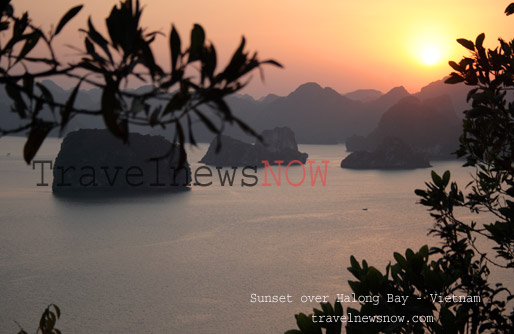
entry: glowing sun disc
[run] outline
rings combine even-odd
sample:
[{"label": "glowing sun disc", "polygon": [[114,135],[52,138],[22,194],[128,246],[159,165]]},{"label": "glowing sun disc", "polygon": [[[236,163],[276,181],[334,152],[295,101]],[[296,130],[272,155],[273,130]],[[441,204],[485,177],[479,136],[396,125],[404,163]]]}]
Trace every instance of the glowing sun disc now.
[{"label": "glowing sun disc", "polygon": [[440,52],[437,48],[433,47],[428,47],[430,48],[425,48],[421,53],[421,60],[427,65],[433,65],[437,63],[440,59]]}]

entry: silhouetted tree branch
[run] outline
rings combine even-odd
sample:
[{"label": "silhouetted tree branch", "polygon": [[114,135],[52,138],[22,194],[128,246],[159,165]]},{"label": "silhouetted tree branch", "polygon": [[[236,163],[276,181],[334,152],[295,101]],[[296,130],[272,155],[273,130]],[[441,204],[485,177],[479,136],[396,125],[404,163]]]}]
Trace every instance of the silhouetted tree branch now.
[{"label": "silhouetted tree branch", "polygon": [[[204,124],[208,129],[216,134],[221,133],[225,123],[234,124],[250,135],[260,138],[253,129],[235,116],[225,101],[226,97],[239,91],[247,84],[243,77],[266,64],[282,67],[273,60],[260,61],[256,53],[245,52],[245,38],[234,53],[228,65],[223,70],[218,70],[217,55],[214,45],[206,40],[205,30],[199,25],[195,24],[191,32],[189,45],[185,45],[174,26],[169,33],[170,70],[164,70],[154,59],[152,44],[161,33],[157,31],[150,31],[140,26],[140,19],[143,11],[138,0],[122,0],[118,6],[114,6],[106,21],[108,36],[103,35],[95,28],[90,17],[86,28],[79,30],[86,34],[80,60],[70,63],[61,62],[54,48],[54,40],[66,25],[82,9],[82,5],[74,7],[65,13],[52,32],[45,33],[32,22],[27,12],[17,17],[10,0],[0,0],[0,84],[4,84],[7,94],[13,102],[12,112],[17,114],[24,125],[10,129],[1,129],[0,134],[5,135],[29,130],[24,152],[25,161],[29,163],[50,131],[59,128],[61,135],[71,119],[80,114],[102,116],[108,130],[123,141],[127,141],[130,125],[173,127],[174,141],[183,148],[185,143],[184,130],[188,130],[190,143],[195,145],[196,141],[191,126],[193,118]],[[50,91],[40,80],[61,76],[76,80],[76,85],[64,103],[55,101]],[[74,104],[80,88],[84,82],[102,90],[100,110],[84,110]],[[121,89],[131,80],[138,80],[152,87],[149,91],[139,94]],[[32,56],[33,50],[39,45],[43,45],[49,53],[48,57]],[[204,114],[197,108],[202,105],[209,105],[214,111]],[[164,102],[163,106],[153,107],[149,104],[152,99]],[[36,63],[38,70],[32,70]]]},{"label": "silhouetted tree branch", "polygon": [[[514,102],[506,92],[514,87],[514,41],[507,42],[500,38],[500,45],[494,49],[487,49],[482,46],[486,35],[480,34],[474,42],[466,39],[456,40],[471,53],[459,62],[448,62],[454,71],[445,82],[451,84],[463,82],[472,87],[466,99],[472,102],[471,108],[465,112],[458,156],[466,159],[465,166],[475,167],[475,171],[465,196],[456,183],[452,182],[449,170],[442,175],[432,172],[431,181],[426,183],[426,189],[416,191],[422,205],[426,206],[435,222],[429,233],[438,237],[442,245],[435,247],[424,246],[417,253],[408,248],[403,254],[394,253],[394,262],[387,265],[384,274],[364,260],[360,263],[352,256],[348,270],[357,279],[348,283],[356,296],[370,296],[378,298],[379,303],[360,303],[360,310],[348,308],[347,313],[353,316],[367,317],[376,321],[347,323],[346,333],[460,333],[514,333],[514,309],[512,303],[514,296],[501,282],[492,284],[490,274],[490,265],[508,277],[512,277],[514,265]],[[321,333],[324,328],[327,334],[341,334],[342,322],[322,323],[314,321],[314,317],[343,316],[345,312],[337,301],[334,308],[331,304],[321,304],[322,310],[315,309],[312,315],[297,314],[296,318],[299,330],[290,330],[287,334]],[[474,214],[483,215],[492,222],[483,224],[459,218],[458,209],[465,209]],[[432,296],[478,296],[479,300],[461,303],[450,300],[434,303]],[[405,305],[385,302],[389,294],[409,297]],[[487,238],[493,246],[489,249],[479,249],[477,238]],[[393,316],[398,317],[404,316],[407,321],[387,322],[378,320]],[[420,315],[435,320],[428,322],[413,322],[411,317]],[[514,2],[505,11],[507,15],[514,13]]]}]

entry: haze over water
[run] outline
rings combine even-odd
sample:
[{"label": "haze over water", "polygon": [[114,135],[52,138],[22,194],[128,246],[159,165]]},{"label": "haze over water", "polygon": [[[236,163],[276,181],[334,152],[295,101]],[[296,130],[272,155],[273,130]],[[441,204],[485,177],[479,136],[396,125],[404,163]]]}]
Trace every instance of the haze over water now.
[{"label": "haze over water", "polygon": [[[234,187],[221,187],[217,181],[210,187],[194,187],[188,192],[144,197],[64,199],[53,197],[50,187],[36,187],[41,174],[24,163],[21,157],[22,138],[3,138],[0,142],[0,227],[2,231],[0,238],[0,321],[7,333],[17,332],[16,320],[27,330],[32,330],[45,306],[52,302],[61,307],[63,314],[58,327],[65,333],[135,333],[139,332],[158,333],[281,333],[295,327],[294,313],[311,311],[317,304],[299,302],[302,295],[329,295],[333,303],[337,293],[350,293],[347,282],[352,277],[347,270],[350,254],[383,270],[396,250],[402,252],[408,247],[416,250],[426,243],[433,245],[438,241],[425,235],[434,222],[423,207],[417,204],[414,189],[423,187],[423,182],[429,180],[430,169],[403,171],[358,171],[342,169],[338,166],[346,154],[344,145],[323,146],[299,145],[300,151],[309,153],[309,160],[330,160],[326,187],[305,185],[295,188],[288,185],[267,187],[241,187],[238,181]],[[449,168],[455,180],[464,185],[470,172],[460,167],[461,162],[431,162],[438,174]],[[289,304],[251,304],[251,293],[262,295],[292,295],[294,302]],[[55,159],[60,143],[58,139],[47,139],[36,160]],[[198,149],[190,150],[189,159],[194,170],[208,146],[201,144]],[[300,179],[301,167],[290,168],[292,179]],[[260,185],[264,181],[261,169],[258,175]]]}]

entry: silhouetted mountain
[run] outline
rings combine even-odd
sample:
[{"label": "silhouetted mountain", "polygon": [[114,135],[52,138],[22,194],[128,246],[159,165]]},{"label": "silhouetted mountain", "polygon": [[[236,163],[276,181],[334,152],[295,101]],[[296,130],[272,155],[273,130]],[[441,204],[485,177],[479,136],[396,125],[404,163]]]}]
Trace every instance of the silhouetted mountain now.
[{"label": "silhouetted mountain", "polygon": [[[385,94],[375,90],[359,90],[343,95],[328,87],[324,88],[313,82],[301,85],[287,96],[279,96],[271,94],[255,101],[251,96],[236,94],[226,99],[234,114],[259,132],[265,129],[286,126],[294,130],[298,143],[325,144],[343,143],[349,136],[368,134],[375,128],[385,111],[410,94],[402,87],[395,87]],[[465,100],[465,88],[443,84],[440,80],[429,85],[416,94],[422,101],[430,97],[435,97],[448,93],[453,104],[461,108],[459,101]],[[97,88],[79,91],[75,105],[83,109],[100,110],[101,90]],[[101,117],[87,116],[80,115],[72,119],[68,125],[65,133],[82,128],[105,128]],[[3,127],[9,128],[20,124],[17,115],[10,112],[10,101],[2,87],[0,87],[0,107],[4,104],[2,119]],[[215,135],[196,119],[193,126],[196,142],[210,142]],[[71,89],[66,90],[47,80],[42,83],[53,93],[57,101],[64,102],[71,93]],[[131,130],[145,134],[160,134],[169,139],[173,136],[173,129],[163,129],[159,127],[131,127]],[[236,126],[225,123],[224,134],[245,141],[254,141]],[[138,93],[149,91],[150,86],[144,86],[131,91]],[[202,107],[207,116],[211,114],[209,108]],[[150,101],[151,105],[156,106],[160,101]],[[47,110],[43,113],[50,117],[50,112]],[[57,135],[58,131],[54,130],[50,135]]]},{"label": "silhouetted mountain", "polygon": [[371,101],[371,106],[376,107],[380,106],[385,107],[385,110],[389,109],[392,106],[402,99],[408,96],[410,96],[410,94],[403,86],[399,86],[392,89],[388,92],[375,100]]},{"label": "silhouetted mountain", "polygon": [[235,96],[237,96],[242,99],[244,99],[250,101],[255,101],[255,100],[251,95],[245,94],[238,94]]},{"label": "silhouetted mountain", "polygon": [[269,103],[273,102],[277,99],[281,97],[275,94],[269,94],[259,99],[258,101],[264,103]]},{"label": "silhouetted mountain", "polygon": [[366,102],[370,102],[377,99],[381,96],[383,95],[383,93],[377,90],[373,89],[361,89],[355,91],[344,94],[344,96],[350,99],[357,101]]},{"label": "silhouetted mountain", "polygon": [[321,99],[330,98],[336,98],[343,97],[330,87],[322,88],[319,84],[312,82],[311,82],[300,85],[298,88],[288,95],[288,98],[297,100],[302,101],[311,102],[306,99],[312,99],[320,101]]},{"label": "silhouetted mountain", "polygon": [[446,95],[450,98],[457,116],[459,119],[463,119],[463,111],[468,109],[471,106],[466,101],[467,94],[471,88],[462,83],[451,85],[445,84],[443,79],[431,83],[425,87],[421,88],[420,92],[413,94],[422,100],[425,100],[431,98],[437,97],[442,95]]},{"label": "silhouetted mountain", "polygon": [[460,124],[455,114],[451,100],[448,96],[442,96],[421,101],[412,95],[403,99],[385,112],[381,118],[376,129],[367,136],[353,136],[347,139],[346,146],[349,151],[366,151],[371,152],[376,150],[386,137],[397,137],[409,144],[416,153],[422,153],[431,158],[440,158],[447,157],[458,148],[458,137],[460,133]]},{"label": "silhouetted mountain", "polygon": [[323,88],[317,84],[313,83],[307,83],[299,87],[286,97],[279,98],[269,104],[261,111],[262,115],[261,120],[255,120],[254,124],[261,128],[268,128],[278,126],[288,126],[295,132],[298,142],[305,143],[327,144],[340,142],[345,139],[341,135],[341,131],[346,132],[351,129],[348,127],[355,117],[356,111],[362,109],[362,103],[351,100],[341,95],[331,88]]},{"label": "silhouetted mountain", "polygon": [[[390,105],[395,103],[407,93],[404,89],[394,89],[377,100],[366,103],[350,99],[340,94],[331,88],[324,88],[315,83],[307,83],[300,86],[286,97],[272,97],[269,103],[257,102],[244,105],[240,103],[236,107],[231,103],[235,114],[260,131],[264,129],[279,126],[288,126],[293,130],[299,143],[324,144],[331,144],[343,142],[348,135],[357,133],[362,134],[370,132],[377,123],[380,117]],[[235,138],[246,139],[237,130],[233,132],[228,133]]]}]

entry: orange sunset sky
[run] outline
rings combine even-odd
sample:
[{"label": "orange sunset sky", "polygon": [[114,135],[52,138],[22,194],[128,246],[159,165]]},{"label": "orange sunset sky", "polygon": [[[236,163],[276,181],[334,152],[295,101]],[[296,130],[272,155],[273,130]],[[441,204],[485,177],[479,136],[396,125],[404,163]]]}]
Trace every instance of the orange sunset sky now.
[{"label": "orange sunset sky", "polygon": [[[282,63],[286,69],[265,68],[265,83],[256,75],[244,92],[257,97],[270,93],[286,95],[302,83],[314,81],[343,93],[362,88],[374,88],[385,92],[395,86],[404,85],[412,94],[431,81],[440,79],[451,72],[447,60],[459,60],[467,51],[454,41],[461,37],[473,39],[481,32],[486,32],[486,46],[494,47],[499,36],[510,40],[514,35],[514,17],[507,17],[502,13],[510,1],[484,0],[450,1],[446,0],[416,1],[395,1],[373,0],[359,1],[337,0],[182,0],[146,0],[141,2],[144,6],[143,25],[168,34],[172,23],[177,27],[183,39],[188,39],[193,23],[199,23],[206,29],[208,39],[216,45],[220,64],[226,64],[229,56],[239,44],[241,36],[246,36],[249,50],[257,50],[261,59],[272,58]],[[85,7],[66,28],[58,40],[59,53],[72,57],[76,52],[64,46],[68,43],[83,48],[83,37],[77,30],[86,25],[87,17],[91,14],[96,27],[104,31],[104,19],[118,1],[102,0],[77,1],[73,0],[13,0],[17,12],[28,10],[35,22],[47,30],[71,7],[83,3]],[[169,53],[166,37],[162,37],[154,44],[154,51],[159,64],[169,65]]]}]

